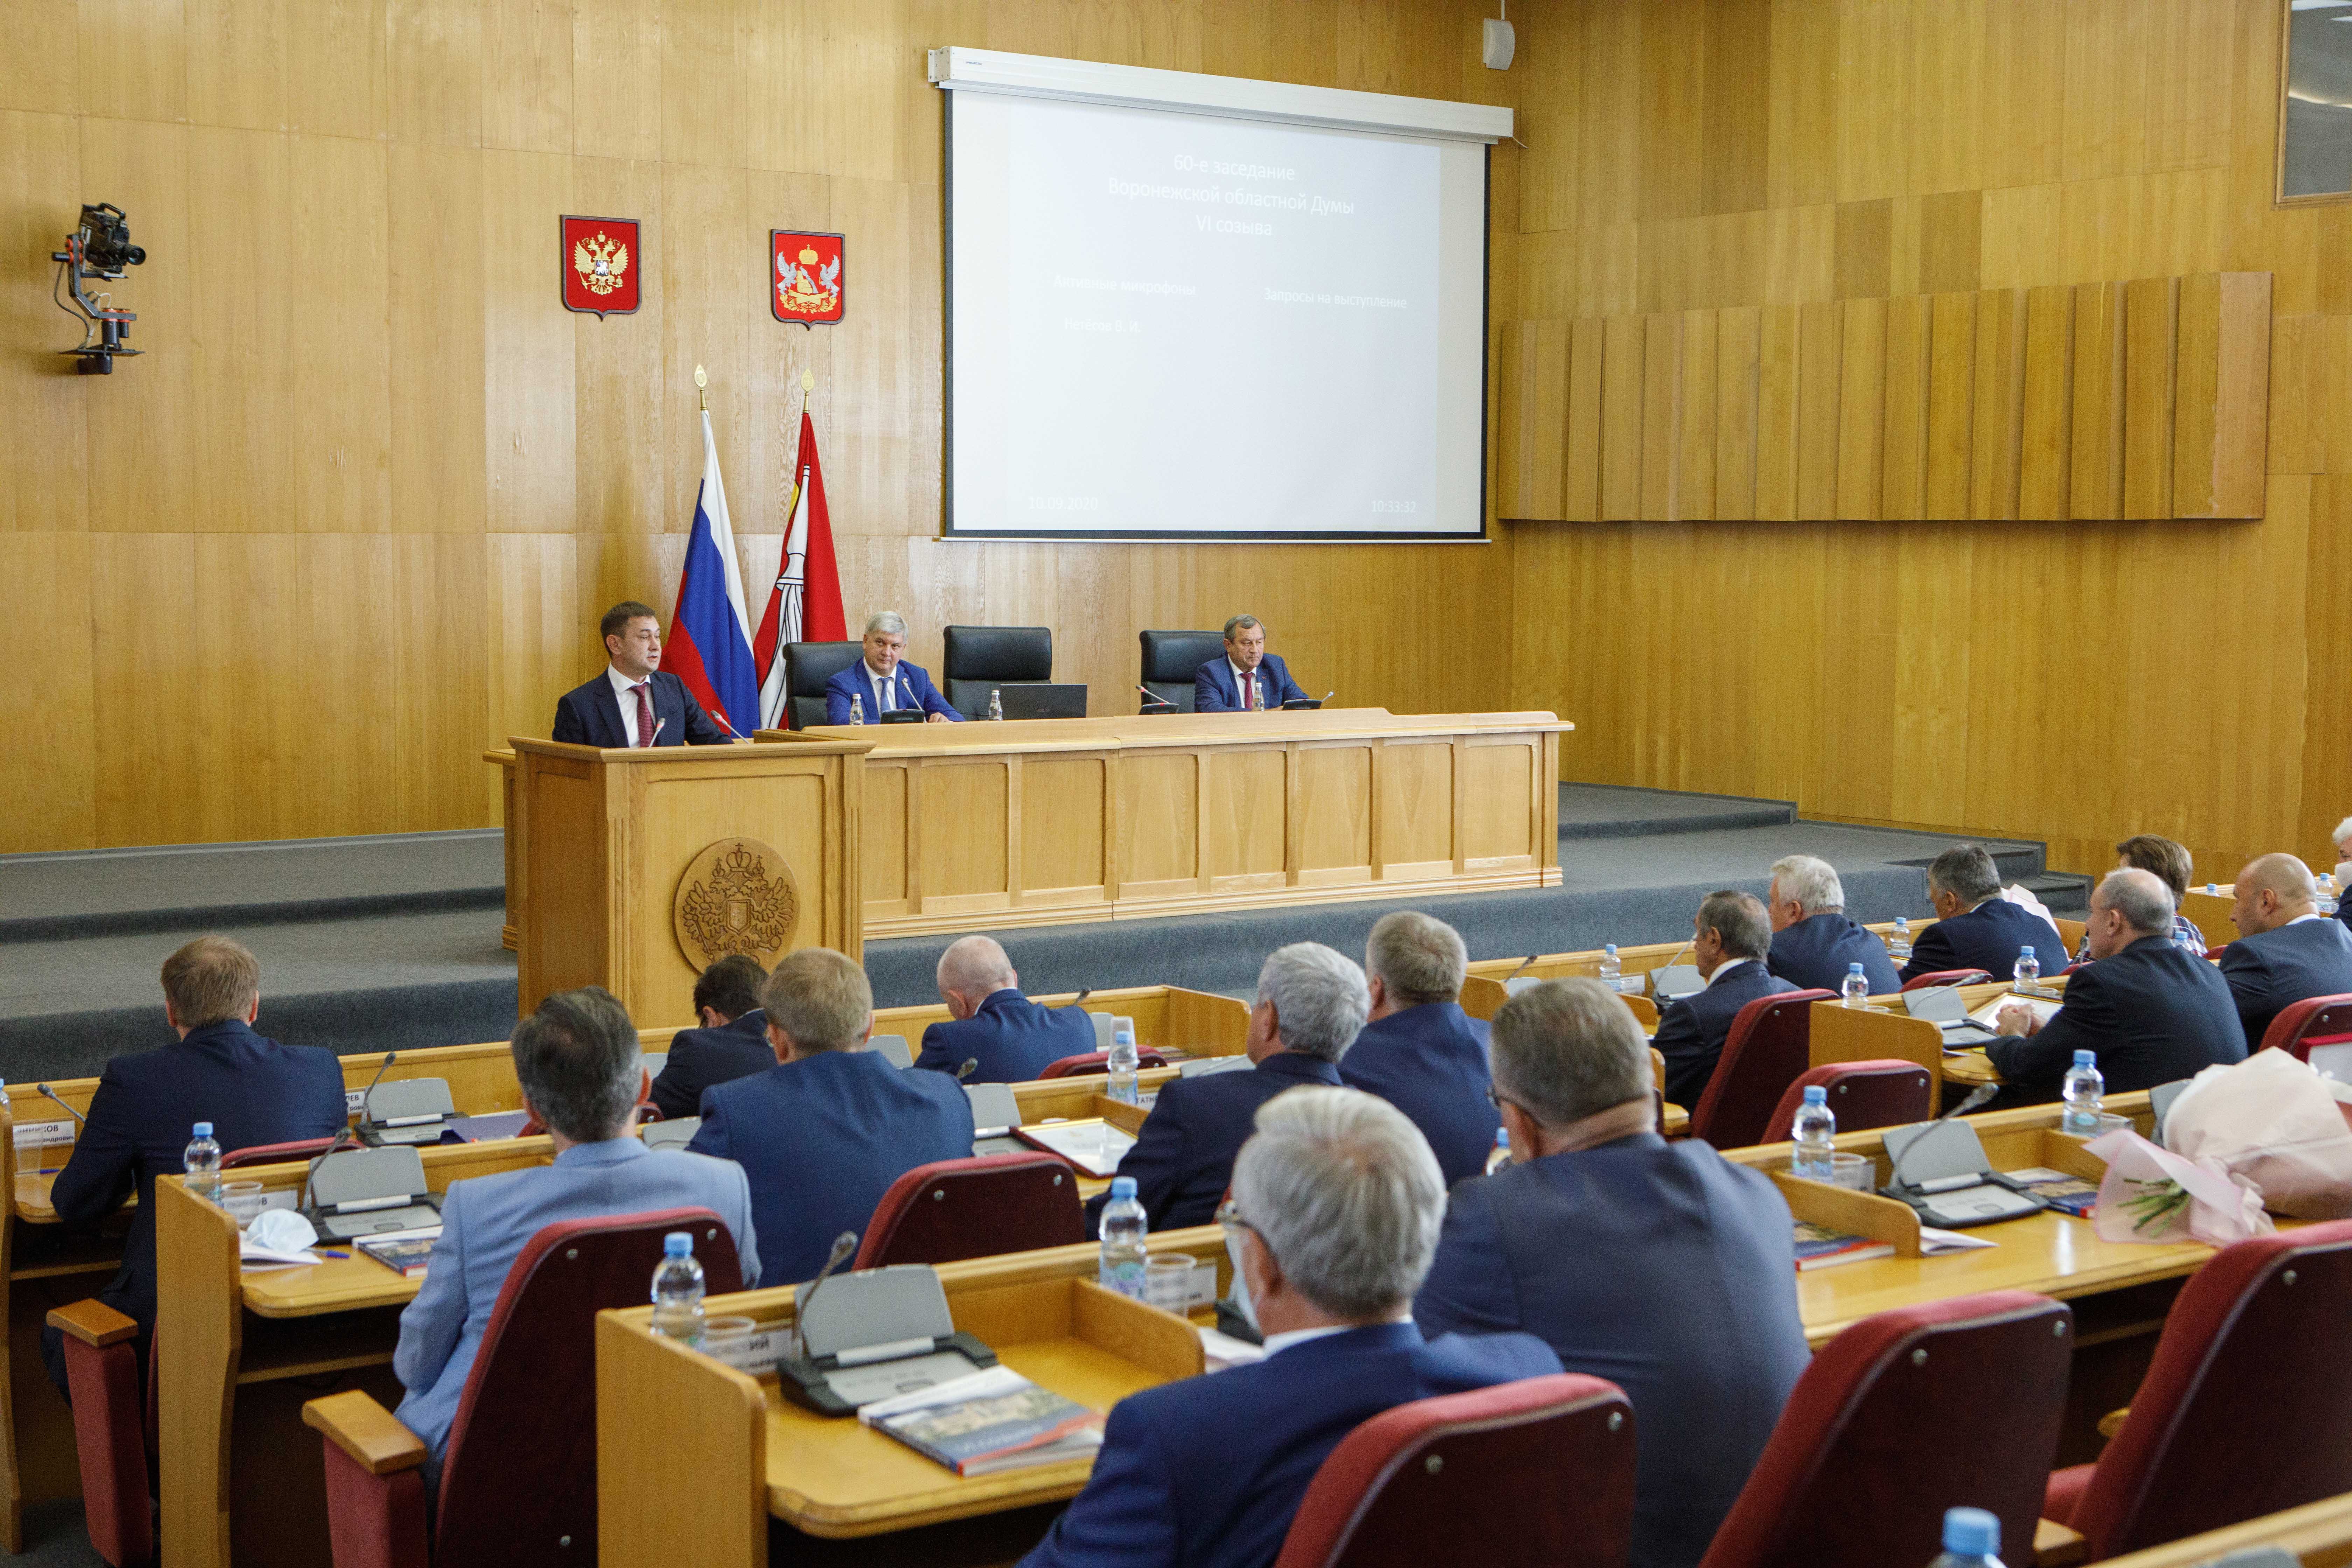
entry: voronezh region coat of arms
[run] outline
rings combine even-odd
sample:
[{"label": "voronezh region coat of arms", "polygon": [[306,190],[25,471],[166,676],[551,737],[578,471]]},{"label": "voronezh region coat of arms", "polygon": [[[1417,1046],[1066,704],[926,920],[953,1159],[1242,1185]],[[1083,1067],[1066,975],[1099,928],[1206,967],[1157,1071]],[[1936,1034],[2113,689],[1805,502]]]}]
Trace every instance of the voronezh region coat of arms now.
[{"label": "voronezh region coat of arms", "polygon": [[563,268],[562,301],[569,310],[600,315],[635,312],[640,303],[643,263],[639,251],[639,223],[635,220],[567,216],[562,218],[560,239]]},{"label": "voronezh region coat of arms", "polygon": [[739,837],[718,840],[696,856],[679,880],[674,905],[674,927],[682,953],[698,973],[729,955],[744,954],[769,967],[788,949],[800,910],[793,872],[779,851],[759,841]]},{"label": "voronezh region coat of arms", "polygon": [[845,237],[840,234],[772,230],[772,276],[771,300],[772,312],[779,321],[807,325],[838,323],[843,318],[845,301]]}]

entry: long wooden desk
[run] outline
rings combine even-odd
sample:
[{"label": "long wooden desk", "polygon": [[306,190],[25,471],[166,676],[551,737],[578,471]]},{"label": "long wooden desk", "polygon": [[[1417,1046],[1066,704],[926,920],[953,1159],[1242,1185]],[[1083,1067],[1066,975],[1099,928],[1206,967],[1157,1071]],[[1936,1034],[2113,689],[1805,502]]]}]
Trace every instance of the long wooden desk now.
[{"label": "long wooden desk", "polygon": [[965,929],[1171,914],[1310,901],[1557,885],[1558,736],[1574,728],[1548,712],[1397,716],[1379,708],[760,731],[761,742],[866,741],[860,851],[867,939]]},{"label": "long wooden desk", "polygon": [[2290,1553],[2302,1568],[2342,1568],[2352,1563],[2352,1494],[2347,1494],[2106,1561],[2105,1568],[2205,1568],[2232,1554],[2263,1546],[2275,1546]]}]

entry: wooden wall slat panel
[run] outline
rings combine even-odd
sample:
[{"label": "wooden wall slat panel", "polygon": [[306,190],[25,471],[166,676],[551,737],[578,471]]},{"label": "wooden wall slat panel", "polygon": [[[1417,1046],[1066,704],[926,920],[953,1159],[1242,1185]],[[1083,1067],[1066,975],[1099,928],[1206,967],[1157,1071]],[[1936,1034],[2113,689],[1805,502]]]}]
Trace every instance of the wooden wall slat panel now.
[{"label": "wooden wall slat panel", "polygon": [[1882,454],[1886,413],[1884,385],[1886,364],[1887,300],[1860,298],[1844,302],[1836,470],[1835,514],[1844,519],[1869,520],[1878,518],[1883,487]]},{"label": "wooden wall slat panel", "polygon": [[1563,518],[1571,521],[1590,521],[1599,519],[1601,465],[1601,410],[1606,358],[1605,326],[1601,319],[1586,318],[1571,322],[1568,420],[1563,465]]},{"label": "wooden wall slat panel", "polygon": [[2266,272],[2195,275],[2179,280],[2179,342],[2176,392],[2174,516],[2236,518],[2260,515],[2263,496],[2263,405],[2267,399],[2271,277]]},{"label": "wooden wall slat panel", "polygon": [[[1681,382],[1682,418],[1677,460],[1680,517],[1702,521],[1716,517],[1717,454],[1717,312],[1694,310],[1683,315]],[[1759,195],[1761,162],[1758,163]]]},{"label": "wooden wall slat panel", "polygon": [[1823,301],[1800,306],[1797,515],[1803,520],[1827,520],[1836,514],[1843,363],[1843,307],[1836,302]]},{"label": "wooden wall slat panel", "polygon": [[2126,292],[2123,283],[2083,283],[2074,289],[2074,419],[2071,425],[2070,514],[2076,519],[2111,519],[2122,516],[2125,384],[2124,378]]},{"label": "wooden wall slat panel", "polygon": [[1888,300],[1883,395],[1885,416],[1882,442],[1882,493],[1880,516],[1890,521],[1917,521],[1925,516],[1933,296],[1913,294]]},{"label": "wooden wall slat panel", "polygon": [[1684,405],[1682,383],[1684,347],[1682,313],[1667,312],[1643,317],[1643,353],[1640,516],[1646,521],[1674,521],[1681,518],[1680,488]]},{"label": "wooden wall slat panel", "polygon": [[1610,521],[1639,519],[1642,506],[1643,379],[1646,351],[1644,319],[1638,316],[1610,317],[1604,327],[1601,427],[1601,518]]},{"label": "wooden wall slat panel", "polygon": [[1760,314],[1758,361],[1754,517],[1759,521],[1792,521],[1797,516],[1799,414],[1799,306],[1777,305],[1764,308]]},{"label": "wooden wall slat panel", "polygon": [[2019,516],[2034,521],[2065,521],[2070,515],[2069,503],[2073,395],[2074,303],[2072,289],[2053,284],[2027,291],[2025,374],[2021,426]]},{"label": "wooden wall slat panel", "polygon": [[1977,297],[1972,291],[1934,295],[1930,324],[1929,391],[1923,508],[1927,519],[1944,521],[1967,518],[1969,512],[1973,446]]},{"label": "wooden wall slat panel", "polygon": [[1495,466],[1497,515],[1506,518],[1528,517],[1529,506],[1528,419],[1531,376],[1529,346],[1538,330],[1538,322],[1520,321],[1500,324],[1490,332],[1497,363],[1494,408],[1496,426]]},{"label": "wooden wall slat panel", "polygon": [[1755,518],[1759,440],[1759,375],[1761,311],[1755,308],[1727,308],[1717,313],[1716,479],[1715,517],[1722,521],[1748,521]]},{"label": "wooden wall slat panel", "polygon": [[2124,422],[2124,517],[2137,520],[2162,519],[2172,515],[2174,376],[2179,279],[2172,278],[2137,279],[2126,285]]},{"label": "wooden wall slat panel", "polygon": [[1991,289],[1979,292],[1977,308],[1976,383],[1973,411],[1970,517],[1982,521],[2014,520],[2019,514],[2023,409],[2026,314],[2024,296],[2019,289]]}]

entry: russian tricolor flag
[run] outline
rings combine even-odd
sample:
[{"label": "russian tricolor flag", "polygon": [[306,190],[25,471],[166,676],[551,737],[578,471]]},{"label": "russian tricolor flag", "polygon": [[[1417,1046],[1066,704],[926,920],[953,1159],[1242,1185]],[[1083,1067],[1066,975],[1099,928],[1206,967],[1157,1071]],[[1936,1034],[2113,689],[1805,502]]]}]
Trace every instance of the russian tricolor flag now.
[{"label": "russian tricolor flag", "polygon": [[711,424],[707,410],[702,414],[706,464],[668,637],[663,648],[662,668],[678,676],[700,705],[729,731],[747,740],[759,722],[760,684],[751,645],[746,604]]}]

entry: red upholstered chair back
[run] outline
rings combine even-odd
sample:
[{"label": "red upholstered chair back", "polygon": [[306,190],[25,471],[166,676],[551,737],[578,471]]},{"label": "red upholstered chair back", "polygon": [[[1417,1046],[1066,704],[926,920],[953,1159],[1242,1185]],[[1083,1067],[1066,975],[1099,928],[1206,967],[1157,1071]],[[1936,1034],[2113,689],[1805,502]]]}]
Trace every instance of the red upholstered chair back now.
[{"label": "red upholstered chair back", "polygon": [[1700,1568],[1871,1568],[1883,1563],[1928,1563],[1939,1550],[1943,1511],[1953,1505],[1982,1506],[2000,1517],[2005,1561],[2027,1562],[2063,1416],[2074,1342],[2069,1309],[2045,1297],[2003,1290],[1881,1313],[1856,1322],[1824,1348],[1801,1375],[1754,1471],[1716,1536]]},{"label": "red upholstered chair back", "polygon": [[[1052,1062],[1038,1074],[1041,1080],[1065,1077],[1102,1073],[1108,1071],[1108,1052],[1098,1051],[1070,1056]],[[1164,1068],[1169,1064],[1161,1054],[1153,1049],[1139,1049],[1139,1068]]]},{"label": "red upholstered chair back", "polygon": [[2068,1521],[2087,1538],[2090,1562],[2134,1552],[2352,1490],[2352,1358],[2343,1352],[2352,1342],[2352,1221],[2336,1221],[2237,1243],[2216,1255],[2179,1292],[2122,1427],[2100,1458]]},{"label": "red upholstered chair back", "polygon": [[1401,1405],[1359,1426],[1328,1456],[1299,1505],[1275,1568],[1424,1568],[1436,1563],[1477,1563],[1482,1568],[1622,1568],[1629,1548],[1634,1486],[1634,1422],[1627,1397],[1613,1384],[1585,1375],[1554,1374]]},{"label": "red upholstered chair back", "polygon": [[227,1152],[222,1157],[223,1170],[257,1165],[306,1161],[327,1151],[336,1141],[333,1136],[247,1147]]},{"label": "red upholstered chair back", "polygon": [[1810,1066],[1810,1012],[1813,1002],[1836,999],[1832,992],[1814,988],[1762,997],[1745,1005],[1735,1018],[1713,1075],[1691,1117],[1689,1135],[1722,1149],[1762,1143],[1769,1121],[1785,1091]]},{"label": "red upholstered chair back", "polygon": [[2305,999],[2289,1005],[2275,1016],[2256,1047],[2285,1049],[2299,1060],[2309,1061],[2314,1048],[2352,1044],[2352,994],[2333,994]]},{"label": "red upholstered chair back", "polygon": [[435,1568],[527,1568],[595,1563],[597,1524],[593,1321],[599,1310],[646,1304],[666,1232],[688,1231],[710,1295],[742,1288],[735,1241],[714,1213],[690,1207],[562,1222],[540,1229],[517,1258],[498,1298],[466,1386],[446,1451],[435,1528]]},{"label": "red upholstered chair back", "polygon": [[918,1166],[900,1176],[884,1194],[864,1233],[852,1268],[865,1269],[897,1264],[933,1264],[1084,1242],[1085,1224],[1076,1173],[1057,1156],[1039,1152],[936,1162]]},{"label": "red upholstered chair back", "polygon": [[1900,989],[1906,992],[1941,985],[1958,985],[1987,983],[1994,977],[1982,969],[1954,969],[1920,974],[1905,983]]},{"label": "red upholstered chair back", "polygon": [[1794,1116],[1807,1087],[1819,1085],[1824,1088],[1840,1132],[1910,1124],[1927,1120],[1931,1116],[1932,1079],[1927,1069],[1916,1063],[1890,1058],[1827,1064],[1807,1069],[1785,1090],[1758,1142],[1783,1142],[1791,1137]]}]

